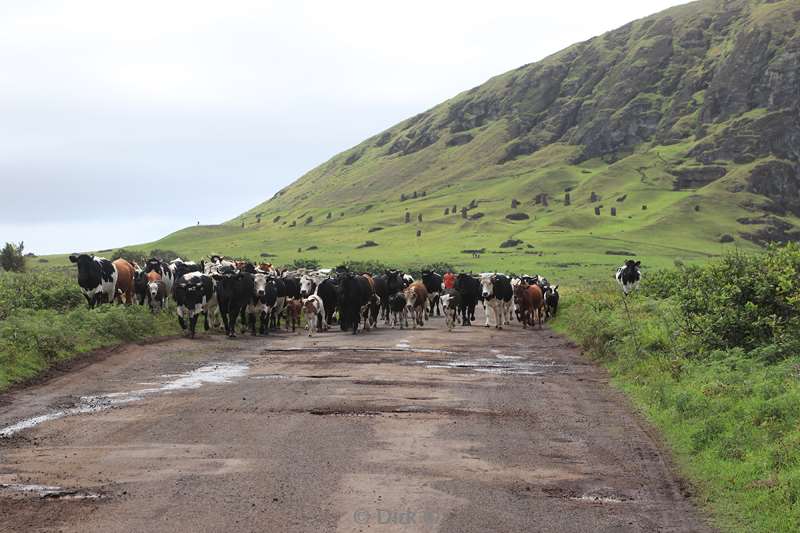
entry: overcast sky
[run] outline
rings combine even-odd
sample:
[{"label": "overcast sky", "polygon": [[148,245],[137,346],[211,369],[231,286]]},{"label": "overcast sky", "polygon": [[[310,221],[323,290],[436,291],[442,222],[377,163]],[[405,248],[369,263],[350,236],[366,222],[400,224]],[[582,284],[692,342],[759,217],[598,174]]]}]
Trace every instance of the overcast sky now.
[{"label": "overcast sky", "polygon": [[242,1],[72,1],[2,0],[0,12],[0,242],[25,240],[27,250],[39,254],[100,249],[153,240],[187,225],[220,223],[255,205],[333,155],[398,122],[494,76],[641,17],[684,2],[671,0],[449,1]]}]

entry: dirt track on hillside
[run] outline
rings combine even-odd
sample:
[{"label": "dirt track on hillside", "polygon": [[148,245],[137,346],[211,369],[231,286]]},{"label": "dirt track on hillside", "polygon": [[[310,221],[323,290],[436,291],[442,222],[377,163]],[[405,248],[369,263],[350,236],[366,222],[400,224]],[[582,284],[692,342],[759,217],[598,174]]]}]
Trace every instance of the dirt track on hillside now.
[{"label": "dirt track on hillside", "polygon": [[441,319],[433,319],[422,331],[381,329],[355,336],[338,332],[313,337],[285,334],[228,340],[218,335],[124,348],[80,370],[0,398],[0,468],[0,531],[450,531],[454,532],[517,531],[702,531],[707,530],[649,431],[621,394],[609,387],[606,373],[583,358],[575,347],[549,331],[523,331],[517,324],[502,332],[473,326],[446,333]]}]

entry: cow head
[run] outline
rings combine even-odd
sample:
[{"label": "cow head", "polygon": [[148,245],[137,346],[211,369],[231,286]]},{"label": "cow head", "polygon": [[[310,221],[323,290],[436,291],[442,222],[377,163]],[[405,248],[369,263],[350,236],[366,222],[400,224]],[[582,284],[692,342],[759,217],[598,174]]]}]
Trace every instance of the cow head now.
[{"label": "cow head", "polygon": [[304,274],[300,279],[300,295],[305,298],[314,293],[317,284],[311,276]]},{"label": "cow head", "polygon": [[256,297],[261,298],[265,296],[268,282],[267,275],[259,273],[254,275],[254,293]]},{"label": "cow head", "polygon": [[488,298],[492,296],[494,292],[494,275],[490,274],[482,274],[480,279],[482,296],[484,299]]},{"label": "cow head", "polygon": [[156,281],[152,281],[147,284],[148,291],[150,295],[153,300],[157,299],[159,291],[160,282]]}]

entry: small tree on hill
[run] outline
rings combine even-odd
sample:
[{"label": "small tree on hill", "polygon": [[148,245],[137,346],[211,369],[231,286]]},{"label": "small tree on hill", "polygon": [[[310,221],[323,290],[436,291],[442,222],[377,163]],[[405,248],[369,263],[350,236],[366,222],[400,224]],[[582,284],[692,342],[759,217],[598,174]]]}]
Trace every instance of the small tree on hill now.
[{"label": "small tree on hill", "polygon": [[411,215],[410,212],[406,212],[405,215],[405,223],[410,223],[411,219]]},{"label": "small tree on hill", "polygon": [[25,270],[25,261],[23,253],[24,247],[24,243],[20,242],[17,246],[12,243],[6,242],[5,246],[0,254],[0,265],[5,271],[22,272]]}]

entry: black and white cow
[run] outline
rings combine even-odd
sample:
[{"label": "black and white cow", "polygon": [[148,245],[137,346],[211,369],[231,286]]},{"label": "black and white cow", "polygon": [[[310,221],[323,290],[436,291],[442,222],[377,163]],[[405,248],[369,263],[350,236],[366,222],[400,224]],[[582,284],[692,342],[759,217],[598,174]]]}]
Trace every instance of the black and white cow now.
[{"label": "black and white cow", "polygon": [[117,269],[111,261],[104,258],[85,254],[73,254],[69,256],[69,260],[77,265],[79,286],[91,309],[100,303],[110,303],[114,301],[118,275]]},{"label": "black and white cow", "polygon": [[391,316],[391,327],[394,328],[399,325],[400,329],[407,328],[408,326],[408,317],[406,309],[406,300],[405,295],[401,290],[388,296],[388,306]]},{"label": "black and white cow", "polygon": [[198,316],[204,313],[204,328],[207,332],[209,328],[208,319],[208,303],[214,295],[214,284],[211,278],[200,272],[191,272],[178,277],[173,287],[173,293],[177,306],[177,312],[179,323],[185,334],[194,338]]},{"label": "black and white cow", "polygon": [[461,294],[455,289],[444,289],[441,295],[441,301],[448,331],[452,331],[456,323],[459,312],[461,308]]},{"label": "black and white cow", "polygon": [[159,312],[165,308],[167,296],[168,293],[166,283],[162,280],[155,280],[147,282],[147,294],[146,294],[149,307],[153,313]]},{"label": "black and white cow", "polygon": [[455,289],[460,293],[461,303],[459,311],[462,317],[462,325],[467,326],[471,325],[471,321],[475,319],[475,309],[481,296],[481,286],[480,281],[469,274],[465,273],[459,273],[455,282]]},{"label": "black and white cow", "polygon": [[140,306],[143,305],[147,299],[148,287],[148,282],[146,273],[138,264],[134,263],[134,295]]},{"label": "black and white cow", "polygon": [[480,282],[482,291],[482,296],[488,308],[492,313],[487,312],[486,317],[485,326],[490,328],[490,314],[494,315],[496,329],[502,329],[504,323],[509,323],[508,318],[509,308],[512,306],[513,292],[509,278],[501,274],[482,274]]},{"label": "black and white cow", "polygon": [[544,294],[545,312],[546,318],[556,317],[558,306],[560,298],[558,291],[558,285],[547,288]]},{"label": "black and white cow", "polygon": [[205,273],[205,266],[203,260],[199,264],[192,261],[185,261],[180,258],[176,258],[170,262],[168,267],[172,274],[173,280],[176,280],[188,273],[195,272]]},{"label": "black and white cow", "polygon": [[164,283],[168,294],[171,294],[175,278],[174,273],[169,264],[158,258],[151,258],[147,260],[144,269],[144,273],[146,274],[150,272],[156,272],[161,275],[161,279]]},{"label": "black and white cow", "polygon": [[436,311],[436,316],[441,316],[439,301],[441,291],[442,291],[443,280],[442,276],[434,272],[428,271],[424,271],[421,278],[428,292],[428,302],[429,310],[428,315],[433,316],[435,308]]},{"label": "black and white cow", "polygon": [[640,271],[641,261],[627,260],[624,265],[618,268],[615,277],[623,292],[626,296],[635,289],[637,289],[641,280],[641,269]]},{"label": "black and white cow", "polygon": [[386,325],[390,325],[390,311],[389,296],[395,294],[403,290],[405,286],[402,274],[397,270],[387,270],[382,274],[373,278],[374,288],[376,295],[381,299],[381,315]]}]

